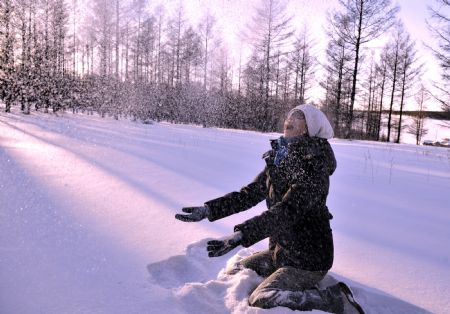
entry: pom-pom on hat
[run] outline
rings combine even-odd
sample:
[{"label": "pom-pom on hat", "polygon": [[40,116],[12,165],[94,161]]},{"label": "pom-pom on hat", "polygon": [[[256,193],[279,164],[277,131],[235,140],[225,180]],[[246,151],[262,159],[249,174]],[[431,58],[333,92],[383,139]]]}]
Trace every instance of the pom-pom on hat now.
[{"label": "pom-pom on hat", "polygon": [[324,113],[320,110],[314,106],[310,104],[303,104],[293,108],[288,114],[288,118],[296,111],[302,111],[305,117],[306,122],[308,131],[308,135],[311,137],[317,137],[321,138],[330,139],[334,136],[334,133],[331,125]]}]

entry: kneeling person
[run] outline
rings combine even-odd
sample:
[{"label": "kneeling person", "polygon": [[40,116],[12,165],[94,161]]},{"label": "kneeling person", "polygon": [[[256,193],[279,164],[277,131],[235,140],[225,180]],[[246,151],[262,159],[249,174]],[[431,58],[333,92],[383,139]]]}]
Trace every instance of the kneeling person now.
[{"label": "kneeling person", "polygon": [[348,303],[353,301],[350,290],[342,283],[320,291],[315,287],[324,277],[333,264],[333,240],[330,225],[331,215],[326,205],[326,201],[329,189],[329,178],[336,169],[336,160],[328,139],[333,138],[333,130],[325,115],[313,105],[300,105],[290,111],[284,124],[284,135],[278,139],[270,141],[272,149],[263,155],[266,165],[263,171],[257,175],[254,181],[240,190],[206,202],[204,206],[183,208],[184,214],[177,214],[176,219],[189,222],[197,221],[208,218],[211,222],[248,209],[266,199],[268,209],[261,214],[234,227],[234,234],[223,240],[209,241],[207,249],[210,257],[219,256],[227,253],[239,245],[247,247],[269,237],[269,246],[267,250],[255,254],[242,260],[231,272],[244,268],[250,268],[266,279],[254,290],[249,299],[249,305],[264,308],[286,306],[295,310],[308,310],[317,309],[339,313],[344,313],[344,307],[349,308]]}]

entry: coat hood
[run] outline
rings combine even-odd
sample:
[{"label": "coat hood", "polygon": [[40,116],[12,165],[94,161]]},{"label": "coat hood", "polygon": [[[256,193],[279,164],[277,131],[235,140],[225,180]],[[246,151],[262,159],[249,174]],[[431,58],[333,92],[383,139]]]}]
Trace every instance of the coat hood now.
[{"label": "coat hood", "polygon": [[307,126],[308,130],[308,135],[311,137],[317,137],[321,138],[330,139],[334,136],[334,133],[331,125],[324,113],[320,110],[314,106],[310,104],[303,104],[293,108],[288,114],[288,118],[294,112],[299,110],[302,111],[305,116]]}]

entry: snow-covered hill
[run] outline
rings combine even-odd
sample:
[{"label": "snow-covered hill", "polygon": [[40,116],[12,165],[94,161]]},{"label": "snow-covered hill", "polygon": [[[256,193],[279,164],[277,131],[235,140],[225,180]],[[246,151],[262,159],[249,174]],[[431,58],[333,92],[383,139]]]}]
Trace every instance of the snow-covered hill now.
[{"label": "snow-covered hill", "polygon": [[[207,258],[203,239],[220,237],[230,234],[234,225],[264,210],[264,203],[248,211],[216,222],[182,223],[172,217],[183,206],[200,205],[207,200],[239,188],[250,181],[264,165],[260,155],[269,148],[268,139],[279,135],[160,123],[149,125],[81,115],[66,114],[61,117],[36,113],[29,115],[0,113],[0,313],[16,314],[45,313],[290,313],[286,308],[267,310],[248,308],[245,297],[261,279],[249,270],[231,278],[221,272],[228,259],[246,255],[267,245],[264,241],[250,249],[239,250],[217,259]],[[334,216],[335,260],[331,275],[350,284],[367,313],[450,313],[450,149],[354,141],[331,140],[339,166],[332,178],[328,205]]]}]

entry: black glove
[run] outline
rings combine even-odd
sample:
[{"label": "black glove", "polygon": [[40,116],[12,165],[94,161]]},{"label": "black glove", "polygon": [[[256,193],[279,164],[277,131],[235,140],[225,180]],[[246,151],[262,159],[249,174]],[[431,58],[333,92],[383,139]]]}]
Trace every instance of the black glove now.
[{"label": "black glove", "polygon": [[208,256],[211,257],[216,257],[221,256],[229,252],[233,249],[239,245],[240,245],[242,237],[242,234],[239,230],[232,235],[222,240],[212,240],[207,242],[207,246]]},{"label": "black glove", "polygon": [[199,206],[201,207],[188,207],[182,208],[183,213],[188,213],[187,215],[183,214],[176,214],[175,217],[177,219],[186,222],[196,222],[200,221],[208,216],[209,212],[208,208],[204,206]]}]

